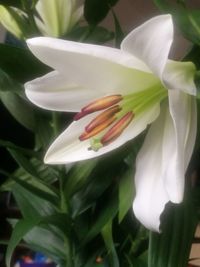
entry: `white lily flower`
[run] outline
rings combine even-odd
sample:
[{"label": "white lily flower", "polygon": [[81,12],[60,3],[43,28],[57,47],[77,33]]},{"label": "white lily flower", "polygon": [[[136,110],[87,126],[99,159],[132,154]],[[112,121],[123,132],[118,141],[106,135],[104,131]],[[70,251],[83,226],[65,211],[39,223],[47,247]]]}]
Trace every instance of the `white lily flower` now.
[{"label": "white lily flower", "polygon": [[62,164],[96,157],[115,149],[141,133],[148,125],[153,122],[137,159],[136,174],[136,196],[133,207],[136,216],[147,228],[159,231],[160,215],[168,201],[178,203],[182,200],[184,187],[184,176],[194,145],[196,133],[196,109],[195,100],[196,88],[193,81],[195,66],[190,62],[177,62],[168,60],[169,51],[173,40],[173,23],[170,15],[161,15],[153,18],[131,32],[123,41],[119,49],[47,38],[36,38],[28,40],[28,45],[31,50],[40,60],[54,69],[51,73],[25,84],[26,94],[31,101],[42,108],[53,110],[78,112],[73,123],[55,140],[48,150],[44,159],[47,164]]},{"label": "white lily flower", "polygon": [[36,21],[38,27],[43,34],[43,35],[48,36],[57,37],[62,36],[70,31],[73,27],[80,19],[83,15],[83,6],[78,7],[77,2],[77,0],[39,0],[36,5],[36,9],[39,15],[39,17]]}]

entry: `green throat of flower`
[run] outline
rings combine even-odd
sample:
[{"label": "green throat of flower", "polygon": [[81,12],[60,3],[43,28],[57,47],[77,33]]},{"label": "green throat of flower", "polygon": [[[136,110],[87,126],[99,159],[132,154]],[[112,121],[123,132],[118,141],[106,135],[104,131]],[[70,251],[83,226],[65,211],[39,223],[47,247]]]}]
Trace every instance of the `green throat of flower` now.
[{"label": "green throat of flower", "polygon": [[90,114],[95,112],[99,112],[98,115],[87,124],[83,132],[79,137],[80,141],[90,140],[90,147],[87,149],[97,151],[104,146],[108,145],[121,135],[131,122],[134,123],[134,119],[140,114],[148,110],[157,103],[160,103],[163,99],[167,97],[167,90],[165,89],[160,84],[158,85],[147,89],[140,92],[130,94],[123,96],[120,94],[106,96],[96,100],[88,104],[88,105],[81,109],[81,111],[75,115],[74,120],[78,120]]}]

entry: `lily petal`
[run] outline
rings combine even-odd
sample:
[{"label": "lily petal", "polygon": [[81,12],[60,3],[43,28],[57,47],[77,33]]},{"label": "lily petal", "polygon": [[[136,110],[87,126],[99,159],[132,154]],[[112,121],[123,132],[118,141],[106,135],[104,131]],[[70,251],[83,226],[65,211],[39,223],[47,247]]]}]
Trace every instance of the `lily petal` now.
[{"label": "lily petal", "polygon": [[[145,72],[140,70],[140,66],[144,70],[143,65],[140,65],[141,62],[131,56],[121,52],[117,49],[107,48],[100,46],[89,45],[77,43],[50,38],[36,38],[28,40],[28,44],[33,53],[42,61],[57,70],[59,74],[55,77],[50,74],[50,83],[48,80],[48,75],[25,84],[26,92],[30,100],[34,102],[35,104],[48,109],[64,110],[76,110],[81,107],[75,97],[77,91],[77,100],[80,93],[81,98],[85,94],[87,95],[79,103],[86,104],[86,100],[90,100],[92,95],[97,97],[112,94],[125,94],[144,90],[145,89],[151,87],[160,81],[145,68]],[[56,100],[53,104],[54,98],[50,100],[50,97],[56,95],[56,99],[60,98],[62,104],[63,102],[61,98],[66,99],[68,90],[69,90],[69,98],[71,103],[68,109],[67,104],[59,106],[60,102]],[[74,91],[74,97],[70,100],[71,91]],[[60,87],[65,88],[66,92],[63,90],[59,90]],[[128,65],[133,65],[137,67],[132,68]],[[58,89],[60,96],[56,94]],[[45,86],[45,81],[49,85]],[[75,107],[72,109],[72,104]],[[53,90],[53,84],[55,87]]]},{"label": "lily petal", "polygon": [[[197,115],[195,98],[183,92],[179,91],[174,91],[170,90],[169,93],[169,108],[173,123],[168,131],[168,136],[171,140],[171,153],[169,150],[163,157],[163,168],[165,169],[164,178],[164,183],[170,199],[172,202],[179,203],[181,202],[183,198],[185,179],[184,180],[185,173],[191,157],[195,142],[197,127]],[[168,146],[167,144],[164,145]]]},{"label": "lily petal", "polygon": [[[147,72],[151,72],[145,64],[140,60],[134,56],[126,53],[118,49],[103,46],[95,45],[91,44],[81,43],[70,41],[47,37],[35,37],[37,38],[28,39],[27,44],[32,53],[37,57],[44,63],[57,70],[61,72],[65,72],[68,71],[68,65],[76,71],[84,67],[92,71],[96,63],[100,64],[100,67],[106,67],[106,71],[113,63]],[[73,68],[76,67],[76,69]]]},{"label": "lily petal", "polygon": [[180,62],[169,60],[168,60],[163,73],[163,81],[165,85],[165,87],[169,89],[173,89],[183,91],[191,95],[196,95],[196,87],[194,81],[194,75],[196,70],[195,65],[191,62]]},{"label": "lily petal", "polygon": [[169,108],[167,105],[163,108],[159,117],[151,126],[149,130],[144,143],[137,157],[135,181],[136,185],[136,197],[133,204],[133,207],[136,217],[148,228],[159,232],[160,222],[160,216],[164,209],[167,202],[171,201],[179,204],[183,199],[185,179],[185,172],[192,154],[196,135],[196,106],[194,98],[180,91],[171,90],[169,93]]},{"label": "lily petal", "polygon": [[84,141],[79,141],[79,137],[83,131],[84,127],[92,120],[93,115],[89,115],[86,117],[76,122],[74,122],[55,140],[46,153],[44,161],[49,164],[60,164],[74,162],[87,159],[96,157],[109,152],[117,148],[135,137],[145,129],[147,125],[156,119],[160,111],[159,104],[157,104],[140,114],[140,116],[134,118],[131,124],[124,130],[123,134],[114,141],[108,145],[102,148],[98,151],[88,150],[90,144],[88,140]]},{"label": "lily petal", "polygon": [[[167,193],[163,179],[163,168],[162,164],[163,160],[163,154],[168,153],[171,148],[171,139],[166,139],[166,135],[165,133],[168,126],[169,120],[170,122],[168,107],[162,109],[161,113],[156,121],[151,125],[144,142],[142,147],[138,154],[136,161],[136,170],[135,179],[136,191],[136,195],[135,199],[133,203],[133,209],[136,216],[141,223],[146,227],[154,231],[160,231],[160,216],[163,211],[165,207],[165,204],[169,201],[169,197]],[[168,164],[170,160],[168,157]]]},{"label": "lily petal", "polygon": [[162,80],[162,74],[168,58],[169,53],[173,39],[173,26],[172,19],[171,15],[162,15],[153,18],[149,20],[131,32],[127,36],[123,41],[121,45],[121,50],[128,52],[137,57],[146,63],[151,70]]},{"label": "lily petal", "polygon": [[70,82],[70,78],[66,75],[56,72],[58,71],[53,71],[42,77],[34,80],[25,84],[25,91],[26,95],[33,103],[42,108],[51,110],[60,111],[65,111],[78,112],[84,106],[88,103],[95,99],[95,98],[102,97],[102,92],[88,89],[74,83],[75,82]]}]

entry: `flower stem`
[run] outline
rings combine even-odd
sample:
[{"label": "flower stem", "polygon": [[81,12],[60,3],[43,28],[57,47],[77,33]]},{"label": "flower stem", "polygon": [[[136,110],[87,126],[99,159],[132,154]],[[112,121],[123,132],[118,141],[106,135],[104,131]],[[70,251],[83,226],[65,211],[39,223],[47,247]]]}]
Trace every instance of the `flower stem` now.
[{"label": "flower stem", "polygon": [[185,199],[183,203],[178,205],[168,206],[167,209],[167,214],[163,218],[163,226],[161,234],[150,232],[149,252],[148,263],[148,267],[184,267],[188,266],[188,260],[191,247],[192,241],[196,227],[198,222],[194,205],[190,197]]},{"label": "flower stem", "polygon": [[[59,188],[60,190],[60,209],[62,213],[70,214],[69,213],[69,206],[67,202],[67,200],[65,196],[64,189],[64,182],[63,184],[64,178],[64,169],[60,170]],[[73,252],[72,248],[73,244],[73,240],[72,237],[68,236],[64,236],[64,246],[66,253],[65,262],[65,266],[62,267],[72,267],[74,266],[73,261]]]},{"label": "flower stem", "polygon": [[60,124],[59,121],[59,114],[56,112],[52,112],[52,125],[54,133],[54,136],[57,137],[59,133]]}]

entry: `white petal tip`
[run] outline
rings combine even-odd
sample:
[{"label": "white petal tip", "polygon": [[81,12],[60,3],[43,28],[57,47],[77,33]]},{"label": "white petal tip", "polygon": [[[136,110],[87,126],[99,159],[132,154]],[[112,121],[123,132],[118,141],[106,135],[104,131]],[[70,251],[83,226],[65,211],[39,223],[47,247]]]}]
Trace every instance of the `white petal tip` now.
[{"label": "white petal tip", "polygon": [[170,201],[175,204],[178,204],[182,202],[183,200],[183,192],[182,194],[178,193],[174,194],[171,193],[170,197]]},{"label": "white petal tip", "polygon": [[44,159],[44,163],[50,165],[63,164],[65,163],[61,162],[53,157],[52,157],[49,155],[45,155]]},{"label": "white petal tip", "polygon": [[47,151],[44,157],[44,163],[47,164],[53,165],[56,164],[54,165],[61,164],[65,164],[68,162],[64,160],[63,160],[60,154],[60,153],[53,151],[52,152],[51,146]]},{"label": "white petal tip", "polygon": [[31,38],[26,40],[26,42],[29,48],[29,46],[32,46],[36,44],[34,43],[37,43],[38,38],[39,38],[41,37],[37,37],[35,38]]},{"label": "white petal tip", "polygon": [[35,37],[33,38],[27,39],[26,41],[27,45],[29,48],[30,50],[33,47],[40,47],[44,46],[45,48],[45,46],[49,47],[53,41],[54,40],[57,38],[47,37]]},{"label": "white petal tip", "polygon": [[160,218],[165,208],[165,205],[168,203],[166,202],[162,203],[159,207],[152,208],[152,210],[148,207],[147,207],[145,202],[140,199],[140,200],[136,198],[133,203],[133,210],[136,217],[146,228],[152,231],[160,233],[161,231],[161,218]]}]

